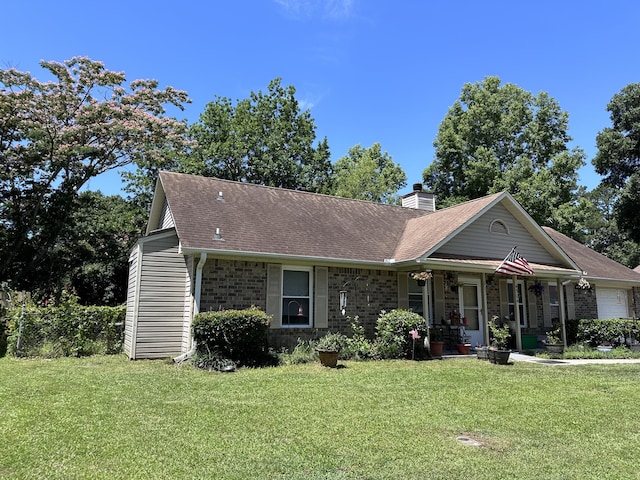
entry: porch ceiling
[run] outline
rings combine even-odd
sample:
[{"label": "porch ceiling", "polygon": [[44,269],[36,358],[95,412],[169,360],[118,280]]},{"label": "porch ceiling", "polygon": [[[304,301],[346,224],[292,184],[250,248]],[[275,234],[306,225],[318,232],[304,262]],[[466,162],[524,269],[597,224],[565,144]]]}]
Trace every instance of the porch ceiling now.
[{"label": "porch ceiling", "polygon": [[[435,258],[431,257],[419,262],[427,266],[438,267],[446,267],[457,270],[470,272],[472,271],[484,273],[493,273],[502,261],[500,260],[465,258]],[[563,277],[561,278],[572,277],[579,278],[580,272],[574,270],[561,267],[528,262],[535,272],[535,277],[549,277],[554,278]]]}]

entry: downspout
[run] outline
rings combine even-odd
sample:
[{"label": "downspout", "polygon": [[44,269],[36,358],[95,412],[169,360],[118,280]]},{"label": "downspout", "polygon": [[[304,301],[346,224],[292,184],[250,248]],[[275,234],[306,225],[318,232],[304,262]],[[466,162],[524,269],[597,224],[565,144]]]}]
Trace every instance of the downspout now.
[{"label": "downspout", "polygon": [[[200,312],[202,282],[202,274],[203,268],[206,262],[207,256],[207,252],[201,252],[199,261],[196,267],[196,271],[194,291],[194,305],[192,318]],[[174,358],[174,362],[179,363],[188,359],[196,352],[196,344],[192,335],[191,342],[191,349],[187,352],[179,356]]]}]

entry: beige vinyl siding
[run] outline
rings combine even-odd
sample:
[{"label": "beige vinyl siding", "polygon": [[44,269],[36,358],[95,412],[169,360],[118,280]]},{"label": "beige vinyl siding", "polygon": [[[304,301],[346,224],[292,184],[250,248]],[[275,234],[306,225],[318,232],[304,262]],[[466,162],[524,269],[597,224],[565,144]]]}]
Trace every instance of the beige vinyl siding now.
[{"label": "beige vinyl siding", "polygon": [[[519,253],[530,262],[553,265],[558,265],[558,261],[540,245],[513,215],[499,203],[482,215],[455,237],[438,250],[437,254],[459,255],[465,257],[503,259],[515,245]],[[508,227],[509,233],[503,234],[490,232],[491,223],[498,218]]]},{"label": "beige vinyl siding", "polygon": [[165,199],[161,213],[158,225],[158,229],[162,230],[163,229],[171,228],[175,227],[175,225],[171,211],[169,207],[166,199]]},{"label": "beige vinyl siding", "polygon": [[178,252],[178,239],[175,233],[171,235],[148,239],[142,245],[142,257],[140,263],[140,275],[136,329],[135,336],[136,341],[134,358],[164,358],[179,355],[183,350],[183,338],[185,315],[190,303],[189,269],[185,257]]},{"label": "beige vinyl siding", "polygon": [[132,251],[129,260],[129,273],[128,280],[125,324],[124,339],[124,348],[125,354],[130,358],[134,357],[133,356],[132,346],[134,341],[133,336],[137,305],[136,298],[138,283],[138,263],[139,247],[137,244]]}]

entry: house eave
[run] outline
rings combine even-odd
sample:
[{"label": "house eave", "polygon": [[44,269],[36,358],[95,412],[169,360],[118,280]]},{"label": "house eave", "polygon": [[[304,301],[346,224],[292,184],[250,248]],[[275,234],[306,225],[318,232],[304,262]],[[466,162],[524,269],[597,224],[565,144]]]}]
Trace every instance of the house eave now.
[{"label": "house eave", "polygon": [[180,252],[185,255],[205,253],[218,257],[245,257],[260,258],[269,261],[322,264],[335,264],[354,265],[371,266],[377,268],[397,266],[397,264],[388,262],[384,260],[380,261],[341,258],[323,257],[315,257],[300,255],[289,255],[278,253],[263,252],[236,250],[226,250],[202,248],[186,247],[180,245]]}]

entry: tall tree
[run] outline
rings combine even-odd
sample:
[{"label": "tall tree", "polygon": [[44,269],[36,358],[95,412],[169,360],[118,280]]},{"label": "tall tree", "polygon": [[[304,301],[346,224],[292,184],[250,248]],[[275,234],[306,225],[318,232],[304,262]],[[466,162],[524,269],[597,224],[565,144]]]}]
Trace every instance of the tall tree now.
[{"label": "tall tree", "polygon": [[282,87],[280,77],[270,81],[267,93],[252,92],[249,98],[237,101],[235,105],[227,97],[216,97],[214,101],[208,104],[197,122],[190,127],[190,134],[198,144],[176,169],[183,172],[279,187],[327,193],[331,187],[331,168],[329,147],[326,138],[314,147],[316,127],[308,109],[301,113],[294,86]]},{"label": "tall tree", "polygon": [[334,194],[341,197],[359,199],[382,203],[396,204],[399,200],[397,191],[406,185],[406,175],[399,165],[394,163],[391,156],[386,152],[382,152],[380,143],[374,143],[370,148],[356,145],[350,148],[347,155],[339,159],[334,165],[335,185]]},{"label": "tall tree", "polygon": [[596,140],[598,151],[593,161],[597,173],[605,175],[604,184],[623,189],[615,205],[616,219],[620,228],[628,233],[631,239],[640,243],[640,223],[637,219],[640,208],[640,83],[634,83],[626,86],[618,93],[614,95],[607,108],[610,113],[612,127],[603,129],[597,136]]},{"label": "tall tree", "polygon": [[587,227],[586,245],[614,260],[630,268],[634,268],[640,264],[640,244],[630,239],[628,233],[618,228],[615,211],[621,192],[616,188],[603,183],[593,190],[586,194],[595,210],[586,223]]},{"label": "tall tree", "polygon": [[145,211],[118,195],[104,196],[100,192],[84,191],[79,194],[77,203],[49,255],[35,267],[33,277],[34,294],[40,292],[49,296],[59,296],[63,289],[74,291],[83,304],[117,305],[123,303],[126,299],[128,267],[128,258],[132,247],[140,235],[147,218]]},{"label": "tall tree", "polygon": [[[460,97],[449,110],[440,126],[434,143],[435,159],[423,172],[424,183],[437,195],[439,204],[446,206],[505,190],[509,191],[539,223],[554,227],[570,235],[574,235],[573,227],[567,224],[566,219],[579,211],[578,169],[585,164],[585,154],[579,149],[568,150],[567,143],[572,139],[568,134],[568,114],[562,110],[557,102],[544,92],[534,95],[513,84],[502,85],[498,77],[487,77],[482,82],[464,85]],[[558,216],[562,212],[564,220]]]},{"label": "tall tree", "polygon": [[160,89],[156,80],[135,80],[125,87],[125,73],[106,70],[102,63],[83,57],[76,57],[63,63],[42,61],[41,65],[55,80],[42,83],[27,73],[14,69],[0,70],[0,279],[12,279],[16,288],[31,288],[31,273],[46,262],[78,203],[78,193],[88,180],[101,173],[139,161],[159,162],[167,150],[184,147],[186,143],[186,124],[165,116],[165,105],[170,104],[180,108],[188,101],[187,94],[171,87]]}]

